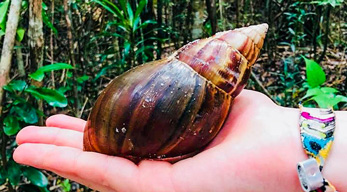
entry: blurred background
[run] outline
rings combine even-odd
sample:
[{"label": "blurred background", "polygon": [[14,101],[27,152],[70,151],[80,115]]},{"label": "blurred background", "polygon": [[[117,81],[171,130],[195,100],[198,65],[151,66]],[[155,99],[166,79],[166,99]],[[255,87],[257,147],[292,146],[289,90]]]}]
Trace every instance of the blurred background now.
[{"label": "blurred background", "polygon": [[45,118],[53,114],[62,113],[86,119],[100,91],[115,77],[140,64],[166,57],[185,44],[196,39],[211,36],[217,32],[255,24],[268,23],[269,29],[262,52],[254,67],[247,88],[262,92],[270,97],[276,104],[288,107],[297,107],[299,101],[308,106],[331,107],[341,110],[347,110],[347,45],[347,1],[337,0],[296,1],[292,0],[155,0],[40,0],[0,0],[0,45],[1,55],[0,76],[8,79],[0,81],[1,115],[0,121],[1,145],[0,191],[91,191],[86,187],[57,176],[52,173],[16,164],[12,158],[13,150],[16,146],[15,137],[18,131],[23,127],[30,124],[42,125]]}]

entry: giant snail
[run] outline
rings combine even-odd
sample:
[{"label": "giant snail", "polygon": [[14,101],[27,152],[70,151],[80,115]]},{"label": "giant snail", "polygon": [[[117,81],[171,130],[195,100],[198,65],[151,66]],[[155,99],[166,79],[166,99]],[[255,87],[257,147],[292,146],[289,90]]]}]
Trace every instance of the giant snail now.
[{"label": "giant snail", "polygon": [[132,69],[114,79],[99,96],[89,116],[84,133],[84,150],[124,157],[136,162],[145,159],[163,160],[174,162],[184,158],[190,157],[202,150],[216,137],[229,113],[233,99],[237,96],[244,87],[250,75],[252,65],[256,60],[263,45],[268,26],[267,24],[260,24],[218,33],[209,38],[194,41],[184,46],[168,57],[160,60],[147,63]]}]

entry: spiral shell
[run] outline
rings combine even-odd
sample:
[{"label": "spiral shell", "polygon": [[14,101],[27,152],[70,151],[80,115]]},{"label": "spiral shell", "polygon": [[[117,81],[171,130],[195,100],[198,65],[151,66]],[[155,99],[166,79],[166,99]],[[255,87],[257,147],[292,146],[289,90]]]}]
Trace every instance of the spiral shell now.
[{"label": "spiral shell", "polygon": [[258,56],[263,43],[267,29],[267,24],[262,24],[219,33],[209,38],[195,41],[186,45],[167,58],[142,65],[131,70],[115,78],[100,95],[95,104],[88,119],[84,134],[84,150],[125,157],[135,162],[145,159],[159,159],[173,162],[193,155],[202,150],[219,132],[229,112],[232,100],[242,89],[245,85],[249,76],[252,65]]}]

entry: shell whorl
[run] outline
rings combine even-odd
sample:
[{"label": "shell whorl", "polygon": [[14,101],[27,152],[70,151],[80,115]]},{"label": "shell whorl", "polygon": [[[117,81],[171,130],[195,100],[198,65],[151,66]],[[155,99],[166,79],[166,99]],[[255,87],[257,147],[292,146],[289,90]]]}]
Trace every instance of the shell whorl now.
[{"label": "shell whorl", "polygon": [[197,40],[190,43],[184,46],[173,55],[179,60],[187,64],[191,67],[198,73],[217,86],[233,96],[236,96],[242,89],[245,85],[250,74],[251,68],[258,56],[263,45],[268,26],[267,24],[261,24],[218,33],[210,38]]}]

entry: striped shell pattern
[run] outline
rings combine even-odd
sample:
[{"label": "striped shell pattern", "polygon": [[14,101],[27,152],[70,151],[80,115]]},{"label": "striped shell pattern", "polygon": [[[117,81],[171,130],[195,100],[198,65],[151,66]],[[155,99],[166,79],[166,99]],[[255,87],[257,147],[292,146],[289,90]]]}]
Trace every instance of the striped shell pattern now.
[{"label": "striped shell pattern", "polygon": [[141,65],[117,77],[106,87],[97,100],[89,116],[84,134],[84,150],[98,152],[110,155],[121,156],[137,162],[143,159],[159,159],[173,162],[194,155],[206,147],[219,132],[229,112],[233,98],[237,96],[245,85],[249,77],[252,65],[258,57],[261,48],[268,28],[267,24],[261,24],[218,33],[212,37],[194,41],[184,46],[167,58]]}]

